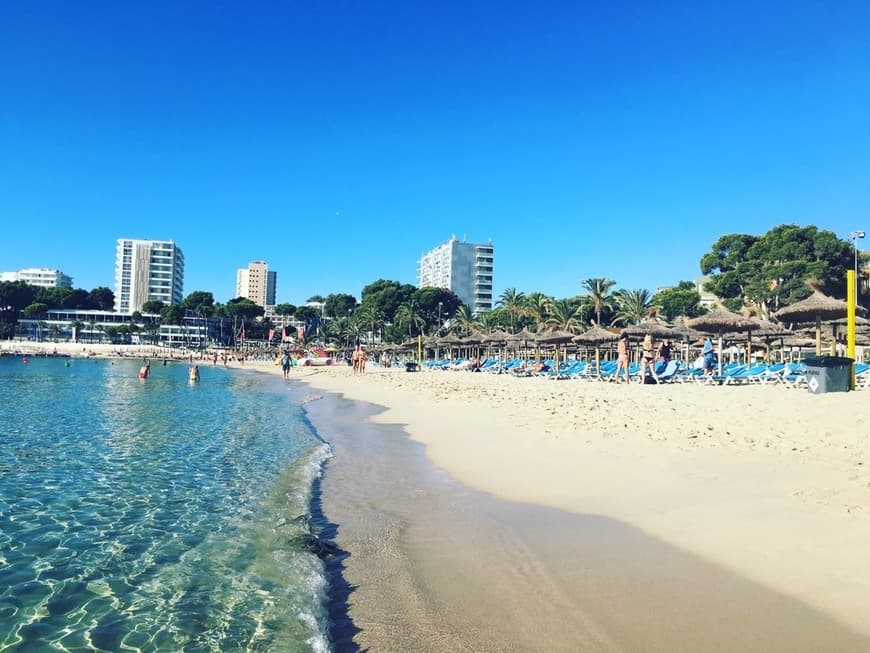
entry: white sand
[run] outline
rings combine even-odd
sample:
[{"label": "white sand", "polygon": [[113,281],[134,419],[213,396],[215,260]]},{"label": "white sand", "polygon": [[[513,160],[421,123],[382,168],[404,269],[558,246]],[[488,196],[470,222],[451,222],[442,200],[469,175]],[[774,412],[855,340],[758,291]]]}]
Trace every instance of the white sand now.
[{"label": "white sand", "polygon": [[404,424],[412,437],[425,444],[432,460],[464,484],[509,500],[535,503],[581,514],[599,514],[628,522],[664,540],[819,609],[869,635],[866,613],[870,600],[870,475],[866,464],[870,427],[866,413],[869,393],[834,393],[816,396],[776,386],[723,387],[614,385],[587,381],[563,381],[430,370],[416,374],[373,368],[364,376],[355,376],[345,367],[295,369],[293,374],[318,388],[388,407],[376,420]]}]

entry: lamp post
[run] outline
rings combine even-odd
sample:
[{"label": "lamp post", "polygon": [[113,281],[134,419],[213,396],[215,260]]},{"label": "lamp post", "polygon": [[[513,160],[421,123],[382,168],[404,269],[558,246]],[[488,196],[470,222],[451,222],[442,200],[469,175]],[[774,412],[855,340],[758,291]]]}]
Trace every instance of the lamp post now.
[{"label": "lamp post", "polygon": [[437,335],[440,335],[441,325],[441,313],[443,302],[439,301],[438,304],[438,328],[436,332]]},{"label": "lamp post", "polygon": [[860,281],[858,265],[858,240],[865,237],[865,231],[852,231],[849,238],[853,240],[854,248],[854,265],[856,281],[856,288],[857,292],[856,296],[860,294]]}]

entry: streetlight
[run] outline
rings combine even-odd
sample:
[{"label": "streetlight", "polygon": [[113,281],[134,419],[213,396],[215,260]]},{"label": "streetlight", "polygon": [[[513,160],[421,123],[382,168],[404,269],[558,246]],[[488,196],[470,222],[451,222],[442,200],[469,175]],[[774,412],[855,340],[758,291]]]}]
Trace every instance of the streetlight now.
[{"label": "streetlight", "polygon": [[865,231],[852,231],[849,238],[853,240],[854,248],[854,262],[856,282],[856,291],[857,289],[856,298],[860,293],[860,286],[858,264],[858,240],[865,237]]}]

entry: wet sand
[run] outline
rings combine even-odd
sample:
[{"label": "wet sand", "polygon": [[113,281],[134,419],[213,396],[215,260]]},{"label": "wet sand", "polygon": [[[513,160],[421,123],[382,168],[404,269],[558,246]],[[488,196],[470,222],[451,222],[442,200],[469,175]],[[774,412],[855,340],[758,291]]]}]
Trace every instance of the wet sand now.
[{"label": "wet sand", "polygon": [[336,651],[643,651],[657,652],[702,651],[870,651],[870,640],[809,606],[753,582],[618,521],[590,515],[576,515],[540,506],[504,501],[463,486],[429,461],[422,445],[411,440],[400,426],[373,423],[370,418],[381,410],[375,406],[298,386],[294,393],[305,396],[309,418],[335,452],[321,485],[323,515],[336,526],[335,542],[346,554],[340,558],[341,613],[349,616],[335,630]]}]

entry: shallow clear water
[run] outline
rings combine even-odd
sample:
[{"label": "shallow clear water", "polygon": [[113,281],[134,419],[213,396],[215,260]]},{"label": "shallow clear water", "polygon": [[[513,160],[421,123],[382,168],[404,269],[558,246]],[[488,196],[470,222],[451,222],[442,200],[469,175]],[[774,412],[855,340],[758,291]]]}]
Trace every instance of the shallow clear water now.
[{"label": "shallow clear water", "polygon": [[311,486],[329,452],[304,418],[300,407],[288,401],[282,380],[202,366],[200,383],[188,383],[186,365],[154,363],[148,380],[137,379],[138,362],[81,360],[33,358],[25,366],[20,358],[0,355],[0,650],[69,650],[144,651],[327,650],[324,565],[306,546]]}]

